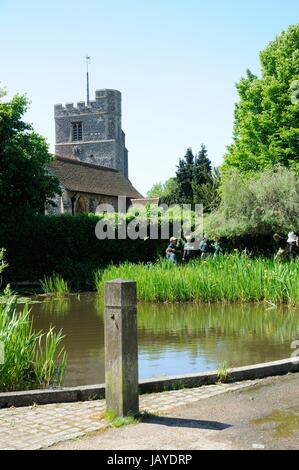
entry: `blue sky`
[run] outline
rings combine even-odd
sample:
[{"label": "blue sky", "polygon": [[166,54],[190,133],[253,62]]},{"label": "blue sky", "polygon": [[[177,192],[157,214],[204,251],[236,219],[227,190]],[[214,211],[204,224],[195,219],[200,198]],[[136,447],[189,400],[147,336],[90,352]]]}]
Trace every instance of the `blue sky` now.
[{"label": "blue sky", "polygon": [[85,71],[84,56],[87,52],[91,56],[90,75],[91,99],[96,88],[115,88],[123,93],[123,129],[126,134],[129,153],[129,176],[134,185],[144,194],[154,183],[174,175],[178,159],[183,156],[187,147],[192,147],[195,153],[204,142],[214,165],[221,164],[225,148],[231,142],[234,103],[237,99],[235,84],[248,68],[259,74],[259,53],[277,34],[299,20],[298,0],[87,0],[56,0],[48,1],[26,0],[0,0],[0,82],[8,88],[9,97],[18,92],[27,94],[32,103],[26,118],[49,140],[50,151],[54,151],[54,130],[53,107],[55,103],[75,102],[85,99]]}]

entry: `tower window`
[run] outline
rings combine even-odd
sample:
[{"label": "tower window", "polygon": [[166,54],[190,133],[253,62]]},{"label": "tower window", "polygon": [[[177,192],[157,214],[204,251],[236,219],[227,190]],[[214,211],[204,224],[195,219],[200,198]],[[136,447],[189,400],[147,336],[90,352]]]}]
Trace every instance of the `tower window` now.
[{"label": "tower window", "polygon": [[75,122],[77,123],[72,123],[72,140],[75,141],[81,141],[82,139],[82,122]]}]

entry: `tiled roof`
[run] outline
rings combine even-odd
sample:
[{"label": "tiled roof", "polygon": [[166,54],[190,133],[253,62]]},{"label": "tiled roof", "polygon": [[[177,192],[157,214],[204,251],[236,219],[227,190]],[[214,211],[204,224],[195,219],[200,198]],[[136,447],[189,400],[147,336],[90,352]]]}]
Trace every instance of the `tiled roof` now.
[{"label": "tiled roof", "polygon": [[125,196],[131,198],[142,198],[142,195],[136,190],[128,179],[118,171],[101,166],[85,163],[78,160],[59,157],[57,156],[55,160],[49,163],[49,171],[56,176],[64,187],[70,191],[94,194],[98,195],[121,196]]}]

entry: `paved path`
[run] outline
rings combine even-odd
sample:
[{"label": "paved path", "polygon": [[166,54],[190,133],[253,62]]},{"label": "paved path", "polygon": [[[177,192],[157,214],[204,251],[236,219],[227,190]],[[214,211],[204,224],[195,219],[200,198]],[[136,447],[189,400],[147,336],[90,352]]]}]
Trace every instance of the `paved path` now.
[{"label": "paved path", "polygon": [[[0,449],[28,449],[32,450],[45,448],[64,441],[74,439],[96,431],[103,430],[110,425],[102,416],[105,409],[105,400],[96,400],[94,401],[46,405],[18,408],[0,409]],[[222,384],[190,389],[185,389],[154,394],[140,396],[140,409],[161,416],[176,408],[189,406],[200,401],[231,391],[243,389],[254,385],[258,381],[245,381],[232,384]],[[136,426],[142,426],[145,423],[141,423]],[[137,427],[130,426],[125,429]]]},{"label": "paved path", "polygon": [[[299,449],[299,373],[280,377],[272,377],[231,389],[223,387],[224,394],[213,393],[213,387],[206,387],[205,391],[199,389],[192,391],[173,392],[169,405],[176,407],[168,409],[167,401],[163,405],[161,415],[152,417],[138,424],[123,427],[118,429],[112,428],[71,441],[67,441],[54,446],[49,449],[78,449],[137,450],[141,449],[158,450],[246,449]],[[158,396],[154,396],[149,400],[155,400],[159,400]],[[172,399],[177,399],[177,403],[171,403]],[[185,397],[187,403],[183,405]]]}]

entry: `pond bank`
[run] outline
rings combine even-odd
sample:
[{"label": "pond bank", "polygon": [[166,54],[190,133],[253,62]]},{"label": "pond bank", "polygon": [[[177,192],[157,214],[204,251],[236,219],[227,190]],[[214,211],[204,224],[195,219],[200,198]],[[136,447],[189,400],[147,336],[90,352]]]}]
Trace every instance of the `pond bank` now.
[{"label": "pond bank", "polygon": [[[63,403],[101,399],[105,398],[105,384],[87,386],[63,388],[59,389],[37,390],[18,392],[0,393],[0,408],[19,407],[57,403]],[[140,394],[148,394],[181,389],[188,388],[194,388],[202,386],[215,384],[219,379],[218,372],[214,371],[208,373],[181,375],[170,377],[164,377],[139,381]],[[224,382],[229,383],[259,379],[272,376],[285,374],[299,372],[299,359],[291,358],[278,361],[230,369]]]}]

